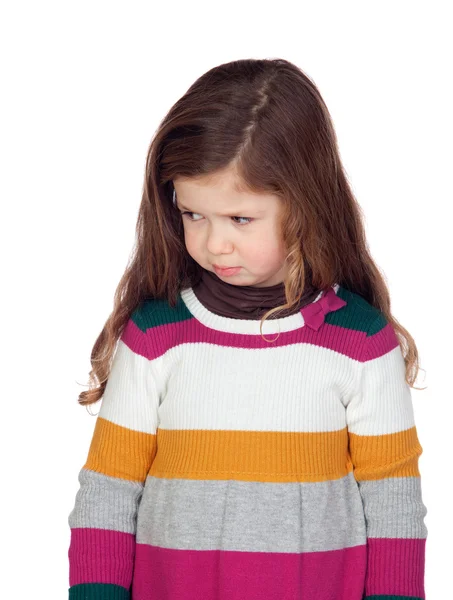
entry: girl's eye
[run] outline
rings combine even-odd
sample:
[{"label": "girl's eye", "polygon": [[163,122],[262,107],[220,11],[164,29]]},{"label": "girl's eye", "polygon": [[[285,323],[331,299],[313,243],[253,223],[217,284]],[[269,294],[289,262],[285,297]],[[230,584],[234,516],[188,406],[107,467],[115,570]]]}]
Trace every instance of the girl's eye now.
[{"label": "girl's eye", "polygon": [[[246,223],[238,223],[236,224],[242,225],[246,225],[253,221],[253,218],[241,217],[239,216],[230,217],[233,219],[244,219],[248,222]],[[181,216],[185,215],[197,215],[198,213],[191,212],[187,211],[181,213]],[[197,221],[197,219],[194,219],[190,216],[189,216],[190,220],[195,221]]]},{"label": "girl's eye", "polygon": [[231,217],[234,219],[244,219],[248,222],[246,223],[237,223],[240,225],[245,225],[251,222],[254,219],[246,217],[242,217],[238,216],[240,217]]}]

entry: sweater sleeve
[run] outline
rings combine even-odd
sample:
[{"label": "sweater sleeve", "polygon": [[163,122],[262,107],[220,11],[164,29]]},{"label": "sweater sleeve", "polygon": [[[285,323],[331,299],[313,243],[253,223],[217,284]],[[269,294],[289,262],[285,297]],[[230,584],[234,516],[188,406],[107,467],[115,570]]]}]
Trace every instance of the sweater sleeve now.
[{"label": "sweater sleeve", "polygon": [[146,334],[130,317],[119,340],[96,421],[87,459],[77,476],[80,486],[75,499],[75,504],[68,518],[71,536],[68,554],[69,562],[69,600],[129,600],[130,596],[135,553],[136,517],[146,478],[157,451],[157,434],[159,395],[156,368],[147,351]]},{"label": "sweater sleeve", "polygon": [[423,450],[417,435],[410,386],[405,380],[405,362],[395,331],[381,312],[367,333],[360,358],[360,384],[347,404],[346,411],[350,454],[364,510],[367,539],[367,569],[363,599],[421,600],[425,598],[424,581],[425,549],[427,530],[424,520],[427,510],[423,502],[418,460]]}]

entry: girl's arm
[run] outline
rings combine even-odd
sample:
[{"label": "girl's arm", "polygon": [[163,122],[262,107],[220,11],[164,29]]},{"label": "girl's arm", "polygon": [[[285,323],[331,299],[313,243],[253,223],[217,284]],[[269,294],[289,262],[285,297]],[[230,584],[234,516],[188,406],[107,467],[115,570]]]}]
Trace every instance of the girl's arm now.
[{"label": "girl's arm", "polygon": [[136,516],[146,478],[157,451],[156,433],[159,396],[157,381],[156,362],[149,359],[146,330],[140,329],[139,309],[136,309],[126,326],[119,341],[97,418],[87,460],[78,475],[80,487],[77,493],[74,507],[68,518],[71,534],[69,553],[69,600],[98,599],[129,600],[135,552]]},{"label": "girl's arm", "polygon": [[376,600],[390,597],[395,600],[425,599],[424,580],[425,548],[427,530],[424,520],[427,510],[423,502],[418,460],[423,450],[417,437],[410,387],[405,380],[405,363],[395,332],[381,312],[371,326],[364,341],[361,357],[359,385],[356,393],[348,402],[346,410],[350,453],[363,504],[367,531],[367,570],[364,597]]}]

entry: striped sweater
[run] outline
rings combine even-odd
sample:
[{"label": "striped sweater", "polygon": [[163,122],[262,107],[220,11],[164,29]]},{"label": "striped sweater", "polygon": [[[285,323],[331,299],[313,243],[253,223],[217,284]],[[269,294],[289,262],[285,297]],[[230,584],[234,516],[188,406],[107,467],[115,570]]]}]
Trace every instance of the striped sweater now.
[{"label": "striped sweater", "polygon": [[223,317],[208,310],[189,287],[181,290],[175,308],[163,300],[147,299],[133,312],[118,342],[87,457],[78,477],[80,485],[68,521],[71,533],[69,552],[69,600],[409,600],[424,599],[424,563],[427,532],[418,461],[422,449],[417,436],[410,388],[405,380],[405,362],[394,330],[381,312],[360,296],[336,284],[299,312],[265,321],[260,335],[260,321]]}]

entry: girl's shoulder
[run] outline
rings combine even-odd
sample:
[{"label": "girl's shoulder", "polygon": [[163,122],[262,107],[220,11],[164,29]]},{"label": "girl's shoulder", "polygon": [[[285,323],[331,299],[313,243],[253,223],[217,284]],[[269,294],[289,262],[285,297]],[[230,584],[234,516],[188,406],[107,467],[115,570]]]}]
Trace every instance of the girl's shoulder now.
[{"label": "girl's shoulder", "polygon": [[144,352],[150,358],[154,358],[162,355],[169,349],[178,344],[178,335],[179,328],[174,326],[193,317],[182,300],[180,293],[178,295],[176,305],[172,306],[167,299],[147,298],[141,301],[133,311],[125,328],[124,337],[133,338],[140,341],[140,347],[145,348]]},{"label": "girl's shoulder", "polygon": [[374,306],[361,295],[340,286],[336,294],[347,302],[342,310],[328,314],[326,320],[341,326],[343,333],[347,339],[342,339],[340,344],[349,349],[349,355],[363,364],[372,358],[378,358],[394,351],[394,359],[403,365],[401,347],[395,328],[382,311]]}]

